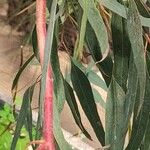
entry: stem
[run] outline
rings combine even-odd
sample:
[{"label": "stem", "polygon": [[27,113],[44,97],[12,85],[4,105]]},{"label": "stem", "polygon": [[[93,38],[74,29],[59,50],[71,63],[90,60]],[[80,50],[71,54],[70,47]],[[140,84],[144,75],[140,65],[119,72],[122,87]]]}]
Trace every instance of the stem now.
[{"label": "stem", "polygon": [[[45,142],[39,145],[38,150],[55,150],[54,140],[53,133],[53,85],[52,72],[49,65],[48,70],[46,76],[46,84],[44,102],[44,109],[43,132],[43,139]],[[44,53],[46,37],[46,0],[37,0],[36,3],[36,25],[38,44],[38,49],[39,47],[41,65],[43,66],[44,58]]]}]

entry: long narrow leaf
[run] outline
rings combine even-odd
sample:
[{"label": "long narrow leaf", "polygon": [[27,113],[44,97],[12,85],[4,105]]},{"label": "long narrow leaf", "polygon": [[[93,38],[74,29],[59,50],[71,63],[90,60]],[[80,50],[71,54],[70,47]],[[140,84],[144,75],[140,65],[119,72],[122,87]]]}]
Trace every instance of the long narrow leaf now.
[{"label": "long narrow leaf", "polygon": [[[124,18],[127,18],[127,13],[126,15],[127,8],[122,5],[116,1],[108,0],[97,0],[98,2],[102,4],[107,8],[113,12],[119,15]],[[140,18],[142,25],[146,27],[150,27],[150,19],[148,18],[147,18],[140,16]]]},{"label": "long narrow leaf", "polygon": [[91,86],[87,78],[83,72],[76,66],[75,65],[72,60],[71,65],[71,78],[74,89],[75,90],[78,97],[81,105],[91,125],[92,126],[95,133],[98,139],[104,147],[105,143],[105,135],[103,127],[100,119],[98,113],[95,102],[92,91]]},{"label": "long narrow leaf", "polygon": [[129,3],[128,15],[127,20],[128,33],[131,44],[133,55],[135,65],[137,69],[137,71],[140,87],[140,99],[139,110],[142,105],[145,91],[146,75],[146,64],[144,48],[142,34],[142,27],[138,11],[135,3],[134,0],[130,0]]},{"label": "long narrow leaf", "polygon": [[143,16],[147,18],[150,18],[150,13],[149,9],[146,4],[142,1],[140,0],[136,0],[135,2],[139,11],[139,13]]},{"label": "long narrow leaf", "polygon": [[126,149],[127,150],[131,150],[140,148],[141,145],[147,129],[149,121],[150,117],[149,119],[150,109],[149,110],[150,106],[150,102],[149,100],[150,94],[150,78],[148,75],[146,82],[146,89],[144,99],[144,101],[139,114],[137,118],[133,124],[133,128],[130,141]]},{"label": "long narrow leaf", "polygon": [[98,103],[105,109],[106,107],[106,103],[105,102],[98,91],[96,89],[92,88],[92,90],[95,102],[95,103],[99,104]]},{"label": "long narrow leaf", "polygon": [[81,27],[80,32],[78,45],[76,50],[75,48],[74,54],[74,56],[77,60],[78,59],[82,56],[81,55],[83,52],[84,41],[86,28],[87,20],[87,16],[89,5],[87,1],[82,2],[84,3],[83,6],[83,14],[81,23]]},{"label": "long narrow leaf", "polygon": [[[109,51],[108,38],[106,28],[104,24],[103,20],[93,0],[91,1],[92,0],[87,0],[88,6],[89,6],[87,14],[88,20],[95,33],[96,36],[100,47],[101,48],[100,50],[102,51],[98,52],[102,54],[102,59],[101,57],[102,61],[107,56]],[[84,2],[83,0],[79,0],[79,2],[82,8],[84,8]]]},{"label": "long narrow leaf", "polygon": [[59,61],[57,48],[56,38],[54,36],[53,43],[53,49],[54,49],[51,54],[50,59],[51,57],[51,64],[53,72],[54,84],[54,92],[55,94],[57,107],[59,112],[61,112],[63,108],[65,100],[64,86],[63,83],[62,74],[61,74]]},{"label": "long narrow leaf", "polygon": [[54,101],[54,106],[53,104],[54,108],[54,116],[55,116],[53,121],[54,127],[54,135],[57,142],[60,150],[72,150],[71,146],[65,141],[61,128],[60,120],[59,115],[59,111],[58,113],[57,106],[55,100]]},{"label": "long narrow leaf", "polygon": [[[149,139],[149,137],[148,137],[146,132],[148,132],[150,117],[149,118],[150,112],[150,103],[149,99],[150,93],[150,74],[149,76],[150,68],[149,70],[150,66],[150,63],[149,52],[147,52],[147,70],[148,68],[147,72],[146,87],[144,98],[144,101],[140,112],[137,118],[137,114],[135,112],[137,112],[136,108],[135,108],[133,122],[133,128],[131,136],[131,139],[126,149],[128,150],[133,149],[138,149],[142,143],[142,139],[143,140],[146,135],[147,139]],[[137,107],[136,105],[139,105],[135,103],[135,107]],[[148,146],[146,145],[148,144],[144,145],[144,146]],[[139,98],[139,97],[140,96],[136,97]],[[137,101],[136,103],[138,103]]]},{"label": "long narrow leaf", "polygon": [[19,79],[22,73],[27,66],[32,60],[34,57],[34,55],[32,55],[22,66],[19,70],[15,77],[13,81],[12,87],[12,91],[13,90],[18,82]]},{"label": "long narrow leaf", "polygon": [[110,145],[110,149],[113,150],[122,150],[124,145],[125,136],[124,129],[124,119],[125,121],[124,112],[124,108],[125,94],[123,90],[120,86],[115,80],[114,78],[113,78],[109,88],[108,95],[106,103],[106,127],[105,125],[106,131],[106,145]]},{"label": "long narrow leaf", "polygon": [[[107,57],[104,61],[100,62],[99,62],[102,58],[102,56],[99,44],[96,36],[94,31],[89,22],[87,23],[86,36],[86,42],[90,52],[91,53],[93,58],[97,65],[97,66],[101,72],[103,77],[105,81],[107,86],[109,86],[111,80],[112,68],[112,59],[109,57]],[[98,62],[100,63],[97,63]]]},{"label": "long narrow leaf", "polygon": [[130,55],[131,48],[129,39],[127,34],[126,23],[125,19],[115,14],[112,15],[112,20],[111,24],[112,32],[113,50],[114,54],[114,62],[112,80],[109,88],[108,95],[106,103],[106,144],[110,145],[110,149],[115,150],[119,150],[123,149],[124,145],[127,128],[128,125],[125,125],[124,122],[127,116],[125,116],[124,112],[126,107],[125,104],[125,95],[127,88],[128,67],[128,66]]},{"label": "long narrow leaf", "polygon": [[113,75],[117,83],[121,86],[124,91],[125,93],[127,88],[126,86],[127,84],[128,70],[128,66],[130,55],[131,47],[129,39],[127,34],[126,23],[125,19],[115,14],[113,14],[112,19],[111,25],[112,29],[112,38],[113,44],[114,60],[114,64]]},{"label": "long narrow leaf", "polygon": [[27,117],[28,109],[28,108],[30,104],[30,100],[33,90],[34,86],[32,86],[28,88],[25,93],[23,97],[23,99],[21,107],[20,112],[17,118],[17,122],[15,131],[13,139],[11,146],[11,150],[15,150],[16,149],[16,145],[19,137],[20,136],[20,132],[25,122],[25,118]]},{"label": "long narrow leaf", "polygon": [[69,84],[64,80],[65,93],[67,102],[70,108],[76,123],[81,130],[85,135],[85,136],[91,140],[92,140],[90,135],[86,130],[84,127],[83,123],[82,125],[81,117],[79,111],[78,106],[76,102],[75,96],[74,95],[73,90]]},{"label": "long narrow leaf", "polygon": [[129,123],[129,120],[132,114],[134,107],[134,106],[137,102],[137,92],[139,85],[138,87],[139,83],[138,85],[138,79],[136,67],[134,63],[133,56],[133,54],[131,54],[130,58],[129,67],[128,82],[127,90],[125,100],[125,113],[126,119],[125,124],[126,124],[125,126],[127,127]]},{"label": "long narrow leaf", "polygon": [[144,139],[143,144],[145,150],[150,150],[150,114],[149,117],[149,123],[148,123],[145,135]]}]

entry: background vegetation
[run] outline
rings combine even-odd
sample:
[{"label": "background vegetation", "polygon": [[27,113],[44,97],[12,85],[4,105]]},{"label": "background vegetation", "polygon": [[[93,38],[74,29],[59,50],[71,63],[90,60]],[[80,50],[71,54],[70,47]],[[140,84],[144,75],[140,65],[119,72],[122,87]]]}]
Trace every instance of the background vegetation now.
[{"label": "background vegetation", "polygon": [[[54,85],[54,126],[53,130],[55,139],[57,144],[57,149],[67,150],[72,148],[64,139],[61,129],[59,117],[65,100],[66,100],[70,108],[76,123],[87,138],[91,139],[90,135],[86,130],[82,121],[76,100],[75,93],[100,143],[105,149],[116,150],[139,150],[150,150],[150,65],[150,35],[149,31],[150,23],[150,1],[138,0],[77,0],[47,0],[47,19],[48,25],[46,46],[45,49],[43,70],[42,75],[46,78],[47,63],[50,61],[53,73]],[[32,122],[31,103],[36,82],[25,92],[19,115],[16,117],[17,123],[11,147],[12,150],[15,149],[18,138],[19,138],[21,129],[25,123],[29,124],[27,128],[31,142],[41,138],[40,130],[42,119],[42,111],[39,111],[39,118],[36,126],[36,134],[34,137],[32,131],[33,126]],[[37,46],[36,27],[31,23],[28,24],[33,27],[31,38],[34,54],[21,68],[17,74],[12,87],[14,89],[23,70],[31,61],[35,56],[39,61],[39,52]],[[23,18],[30,14],[34,18],[35,7],[35,2],[31,1],[13,1],[17,4],[20,3],[19,8],[14,14],[23,15]],[[66,51],[70,57],[71,70],[63,77],[60,67],[58,56],[58,50]],[[101,120],[96,107],[97,98],[100,104],[104,107],[106,112],[105,119],[105,127],[103,127]],[[107,98],[106,103],[101,99],[99,93],[91,87],[91,83],[97,85],[107,91]],[[93,71],[93,67],[97,68],[105,82]],[[50,22],[55,21],[55,26],[50,28]],[[42,110],[43,102],[39,101],[39,106]],[[51,45],[48,44],[49,40],[53,41]],[[42,81],[41,88],[45,86]],[[33,6],[30,12],[30,6]],[[128,134],[128,140],[125,139]],[[34,144],[32,149],[35,149]],[[56,13],[54,12],[56,8]],[[89,65],[84,65],[86,63]]]}]

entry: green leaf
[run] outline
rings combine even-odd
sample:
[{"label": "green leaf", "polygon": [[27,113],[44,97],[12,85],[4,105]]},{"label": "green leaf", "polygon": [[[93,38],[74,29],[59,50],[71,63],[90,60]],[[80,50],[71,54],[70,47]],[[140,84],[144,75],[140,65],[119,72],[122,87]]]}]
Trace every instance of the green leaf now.
[{"label": "green leaf", "polygon": [[105,109],[106,106],[104,105],[106,105],[104,100],[102,98],[100,94],[96,89],[92,88],[92,90],[95,102],[98,103]]},{"label": "green leaf", "polygon": [[106,102],[106,120],[105,124],[106,134],[105,141],[106,139],[106,145],[110,145],[110,149],[113,150],[122,150],[124,145],[125,136],[124,129],[124,119],[125,121],[124,111],[125,93],[118,83],[116,82],[114,78],[113,77],[110,85]]},{"label": "green leaf", "polygon": [[[108,54],[109,50],[108,38],[106,28],[102,18],[93,0],[91,1],[92,0],[87,0],[88,5],[89,7],[87,13],[87,17],[89,22],[95,33],[100,49],[101,48],[99,52],[100,54],[101,52],[102,56],[101,60],[105,59]],[[84,10],[84,2],[83,0],[79,0],[79,4],[80,4],[83,10]],[[100,57],[99,60],[100,62]]]},{"label": "green leaf", "polygon": [[135,2],[139,11],[139,12],[143,17],[150,18],[150,11],[146,4],[142,1],[140,0],[135,0]]},{"label": "green leaf", "polygon": [[[108,9],[124,18],[127,18],[127,13],[126,13],[128,9],[123,5],[116,1],[108,0],[97,0],[99,3],[103,5]],[[141,19],[142,26],[149,27],[150,27],[150,19],[148,18],[147,18],[140,16],[140,21]]]},{"label": "green leaf", "polygon": [[100,87],[104,90],[107,91],[107,87],[105,83],[98,74],[93,71],[90,71],[86,73],[86,75],[90,82],[94,84],[95,85],[99,86]]},{"label": "green leaf", "polygon": [[103,127],[100,119],[98,113],[95,102],[91,87],[91,86],[87,78],[83,72],[74,64],[73,59],[71,62],[71,79],[73,86],[74,89],[78,97],[83,110],[84,110],[85,113],[98,139],[101,143],[103,145],[105,145],[105,135]]},{"label": "green leaf", "polygon": [[113,13],[112,16],[111,26],[112,32],[113,51],[114,53],[114,62],[112,80],[109,88],[108,95],[106,102],[106,127],[105,125],[106,131],[106,136],[105,141],[106,139],[106,145],[110,145],[110,149],[113,150],[122,150],[124,146],[125,137],[127,129],[127,125],[124,122],[127,116],[125,116],[125,94],[127,90],[127,85],[128,71],[128,66],[130,55],[131,48],[129,39],[128,38],[125,19],[116,14]]},{"label": "green leaf", "polygon": [[126,150],[131,150],[140,148],[140,147],[142,143],[142,141],[145,135],[149,122],[150,116],[149,118],[150,112],[150,99],[149,101],[150,95],[150,76],[147,76],[146,85],[146,89],[144,99],[144,101],[139,114],[137,118],[136,116],[136,119],[134,119],[133,125],[132,129],[131,138],[127,147]]},{"label": "green leaf", "polygon": [[149,122],[147,126],[147,128],[145,134],[143,145],[145,150],[150,150],[150,114],[149,117]]},{"label": "green leaf", "polygon": [[32,42],[32,45],[34,54],[36,57],[38,61],[40,61],[39,54],[38,46],[37,39],[36,26],[35,26],[32,32],[32,40],[31,38]]},{"label": "green leaf", "polygon": [[[36,83],[32,86],[30,93],[30,104],[28,108],[25,108],[29,110],[27,112],[27,116],[26,123],[27,129],[29,136],[30,141],[33,141],[34,137],[33,139],[33,125],[32,112],[31,104],[33,96],[34,90]],[[35,147],[32,145],[33,150],[34,150]]]},{"label": "green leaf", "polygon": [[125,93],[127,88],[126,86],[127,84],[128,70],[128,66],[130,55],[131,48],[129,39],[127,33],[126,27],[126,23],[125,19],[121,17],[116,14],[113,14],[112,17],[111,27],[112,29],[112,40],[113,44],[114,60],[113,77],[114,75],[115,80],[121,87],[124,91]]},{"label": "green leaf", "polygon": [[81,24],[79,39],[77,47],[74,51],[74,58],[79,59],[80,59],[81,55],[83,52],[84,41],[86,28],[87,20],[87,16],[89,5],[90,4],[86,1],[84,1],[83,8],[83,12]]},{"label": "green leaf", "polygon": [[134,62],[137,69],[137,71],[140,87],[140,98],[139,111],[142,105],[145,91],[146,75],[146,62],[144,48],[143,40],[142,35],[142,27],[139,15],[135,2],[132,0],[129,1],[129,6],[127,19],[127,23],[128,33],[131,44],[131,46],[133,54]]},{"label": "green leaf", "polygon": [[54,91],[56,99],[56,103],[58,108],[58,111],[61,112],[63,108],[65,100],[65,97],[64,88],[62,75],[61,73],[59,61],[57,47],[56,39],[54,36],[53,43],[53,51],[51,53],[51,64],[53,73],[54,85]]},{"label": "green leaf", "polygon": [[[86,34],[86,42],[89,50],[92,55],[93,58],[96,63],[97,66],[102,74],[103,77],[105,81],[107,86],[109,86],[111,80],[112,68],[113,65],[112,60],[110,57],[107,57],[104,61],[100,62],[99,62],[102,58],[102,57],[99,44],[98,45],[98,41],[93,29],[88,21],[87,25]],[[98,62],[100,63],[97,63]]]},{"label": "green leaf", "polygon": [[60,118],[59,113],[57,109],[57,106],[55,100],[54,101],[54,106],[53,104],[54,108],[54,111],[53,109],[54,113],[54,123],[53,121],[54,127],[54,135],[60,149],[61,150],[72,150],[71,146],[65,141],[62,131],[60,122]]},{"label": "green leaf", "polygon": [[50,12],[53,0],[47,0],[46,3],[47,1],[47,5],[46,5],[49,11]]},{"label": "green leaf", "polygon": [[73,116],[76,123],[83,133],[88,139],[92,140],[90,134],[87,132],[82,123],[80,114],[77,103],[75,97],[74,92],[73,94],[73,90],[69,84],[64,80],[65,93],[67,102],[69,106]]},{"label": "green leaf", "polygon": [[[145,149],[147,150],[149,145],[149,143],[148,145],[150,139],[148,135],[149,129],[149,124],[150,118],[149,116],[150,112],[149,108],[150,104],[149,97],[150,96],[149,93],[150,76],[149,74],[150,69],[150,60],[149,53],[148,51],[146,56],[147,66],[147,74],[146,89],[145,93],[144,100],[141,110],[138,116],[137,115],[137,107],[139,103],[138,98],[139,100],[139,92],[137,92],[137,94],[134,111],[133,125],[132,129],[133,128],[131,136],[131,139],[127,148],[129,150],[133,148],[140,147],[140,145],[142,144],[142,140],[144,136],[144,145],[142,146],[146,147]],[[135,74],[137,72],[133,72],[133,80],[136,77]],[[138,90],[140,89],[139,87]],[[133,96],[135,97],[134,94]],[[132,88],[134,88],[133,86]]]},{"label": "green leaf", "polygon": [[138,82],[138,77],[136,67],[134,63],[133,56],[133,55],[132,53],[130,57],[129,68],[128,81],[127,90],[125,98],[125,114],[126,118],[125,123],[126,128],[125,131],[128,127],[129,121],[132,114],[134,108],[134,104],[137,103],[138,97],[137,99],[137,94],[139,86],[137,85],[139,85]]},{"label": "green leaf", "polygon": [[13,81],[13,82],[11,90],[13,90],[17,84],[20,77],[22,73],[27,66],[32,60],[34,57],[34,55],[32,55],[21,67],[17,73]]},{"label": "green leaf", "polygon": [[31,97],[33,93],[33,90],[34,86],[32,86],[28,88],[24,94],[22,103],[21,107],[20,112],[17,118],[17,122],[14,135],[13,140],[11,144],[11,150],[15,150],[16,149],[16,145],[19,137],[20,135],[21,130],[25,122],[25,118],[27,117],[28,110],[29,104],[30,106]]}]

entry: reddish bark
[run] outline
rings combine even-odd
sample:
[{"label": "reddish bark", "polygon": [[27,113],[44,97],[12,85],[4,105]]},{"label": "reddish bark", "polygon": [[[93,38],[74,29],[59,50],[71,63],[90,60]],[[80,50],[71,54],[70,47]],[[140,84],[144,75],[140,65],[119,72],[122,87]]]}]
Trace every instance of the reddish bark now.
[{"label": "reddish bark", "polygon": [[[55,150],[54,140],[53,133],[53,85],[52,72],[49,65],[46,79],[46,88],[44,102],[44,114],[43,131],[43,137],[44,143],[40,144],[40,145],[38,148],[38,150]],[[38,47],[39,48],[41,65],[43,65],[44,56],[44,52],[46,37],[46,0],[37,0],[36,3],[36,27],[37,31]]]}]

